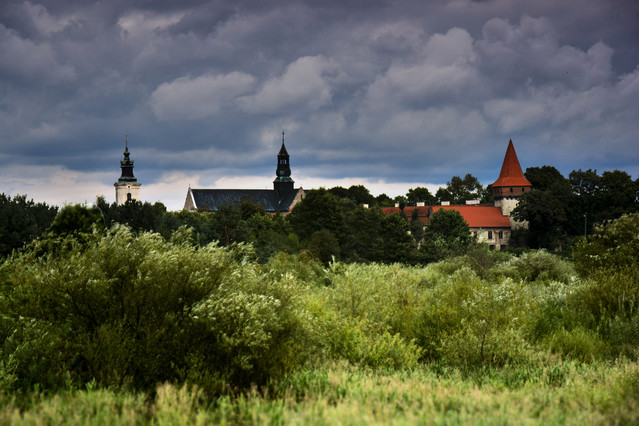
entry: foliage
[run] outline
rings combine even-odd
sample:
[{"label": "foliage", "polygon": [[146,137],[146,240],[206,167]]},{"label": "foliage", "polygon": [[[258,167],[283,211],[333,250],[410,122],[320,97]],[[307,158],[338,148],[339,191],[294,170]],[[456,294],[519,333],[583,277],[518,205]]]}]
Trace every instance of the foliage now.
[{"label": "foliage", "polygon": [[128,200],[125,204],[119,205],[115,203],[109,205],[103,197],[98,197],[95,205],[100,211],[104,219],[105,226],[109,227],[117,223],[126,225],[130,227],[135,231],[155,231],[160,229],[164,215],[166,214],[166,208],[162,203],[158,202],[152,204],[148,202],[142,202],[135,200]]},{"label": "foliage", "polygon": [[437,191],[436,196],[438,202],[444,201],[448,201],[452,204],[465,204],[467,200],[477,199],[481,199],[483,194],[483,188],[478,179],[470,174],[466,174],[463,179],[458,176],[453,176],[446,186],[441,188]]},{"label": "foliage", "polygon": [[423,256],[423,259],[427,262],[437,261],[456,256],[461,255],[466,252],[473,242],[468,226],[464,219],[457,210],[441,208],[431,215],[429,224],[426,228],[423,241],[420,246],[420,251]]},{"label": "foliage", "polygon": [[92,232],[92,228],[97,227],[100,229],[104,229],[104,219],[99,208],[90,208],[77,204],[75,205],[67,205],[60,210],[54,219],[49,229],[50,232],[58,236],[63,236],[75,234],[87,234]]},{"label": "foliage", "polygon": [[369,206],[378,205],[378,200],[374,196],[370,194],[369,190],[362,185],[353,185],[346,189],[340,186],[329,189],[328,192],[337,197],[347,199],[358,205],[368,204]]},{"label": "foliage", "polygon": [[[38,247],[10,259],[0,269],[2,284],[0,336],[3,342],[0,361],[12,376],[11,389],[30,389],[35,385],[55,389],[70,383],[81,384],[94,380],[102,386],[128,386],[144,389],[163,381],[191,381],[207,387],[207,391],[218,392],[225,386],[245,386],[282,374],[302,361],[307,354],[304,335],[309,322],[301,320],[302,310],[295,295],[298,284],[285,278],[270,281],[257,265],[246,261],[251,252],[242,244],[226,249],[213,244],[200,248],[193,246],[186,230],[175,233],[172,242],[166,242],[157,234],[143,233],[136,238],[128,227],[115,226],[106,234],[85,242],[75,240],[70,236],[69,250],[56,256],[37,257]],[[266,352],[271,355],[267,358],[260,356]]]},{"label": "foliage", "polygon": [[562,232],[563,226],[566,220],[566,214],[563,206],[552,194],[546,191],[538,190],[533,189],[521,196],[517,207],[513,210],[512,215],[516,220],[528,222],[529,236],[528,246],[538,248],[548,248]]},{"label": "foliage", "polygon": [[426,206],[436,204],[437,200],[430,192],[427,188],[423,187],[417,187],[409,189],[406,195],[408,201],[408,205],[415,206],[419,202],[424,202]]},{"label": "foliage", "polygon": [[[339,260],[355,261],[412,262],[416,259],[416,246],[413,238],[409,233],[408,223],[400,217],[384,215],[379,207],[365,208],[347,199],[338,197],[324,189],[308,191],[306,197],[296,205],[287,217],[294,231],[314,254],[319,256],[325,264],[334,256]],[[339,244],[335,245],[333,239]]]},{"label": "foliage", "polygon": [[577,268],[582,276],[589,276],[600,270],[617,271],[621,269],[637,269],[637,259],[639,259],[639,212],[631,215],[626,215],[617,220],[602,226],[596,227],[593,235],[578,242],[574,250],[574,255]]},{"label": "foliage", "polygon": [[26,244],[43,234],[46,229],[50,226],[57,213],[57,207],[49,206],[45,203],[37,203],[32,200],[27,200],[26,195],[16,195],[13,198],[2,193],[0,196],[0,258],[10,255],[13,250],[21,248]]},{"label": "foliage", "polygon": [[[576,245],[576,258],[604,254],[593,269],[583,269],[588,260],[575,264],[584,277],[579,277],[570,262],[545,251],[529,251],[518,256],[488,251],[484,245],[473,245],[463,254],[424,267],[377,263],[322,263],[307,251],[296,254],[281,252],[258,263],[252,247],[242,244],[199,246],[196,231],[181,227],[166,240],[159,235],[119,226],[81,238],[66,236],[57,253],[41,255],[47,240],[38,240],[24,252],[15,254],[0,266],[0,408],[0,421],[20,415],[20,409],[70,395],[88,386],[105,405],[111,403],[104,389],[148,391],[147,404],[136,414],[151,419],[189,420],[210,415],[211,421],[254,421],[287,416],[283,400],[296,409],[312,410],[320,400],[332,407],[347,403],[362,390],[349,387],[361,377],[405,389],[426,381],[432,385],[420,398],[430,398],[439,383],[452,383],[465,389],[456,400],[440,395],[419,405],[444,403],[460,408],[468,395],[495,395],[508,388],[504,401],[536,392],[534,419],[556,419],[542,414],[549,394],[575,399],[594,387],[601,390],[587,398],[599,420],[633,420],[638,402],[636,359],[639,354],[638,277],[634,260],[636,218],[630,215],[599,229],[591,238]],[[345,224],[357,219],[372,227],[383,217],[379,210],[358,208],[345,211]],[[252,230],[268,229],[271,220],[256,212],[243,221]],[[558,413],[575,408],[557,403]],[[371,237],[371,245],[390,249]],[[488,399],[468,407],[485,407]],[[51,397],[32,392],[44,389]]]},{"label": "foliage", "polygon": [[368,424],[417,424],[425,422],[447,424],[511,424],[513,419],[526,424],[636,424],[639,419],[637,408],[639,400],[639,370],[636,364],[627,362],[586,366],[575,362],[563,362],[552,365],[544,364],[532,368],[486,369],[473,376],[465,376],[457,370],[446,370],[440,373],[433,367],[418,368],[413,371],[387,372],[334,364],[303,370],[287,376],[279,383],[234,397],[222,396],[210,402],[203,398],[200,388],[168,384],[157,385],[154,399],[141,394],[90,388],[53,396],[35,395],[30,406],[22,410],[13,402],[9,402],[0,413],[0,424],[82,424],[86,423],[121,424],[350,424],[354,422]]}]

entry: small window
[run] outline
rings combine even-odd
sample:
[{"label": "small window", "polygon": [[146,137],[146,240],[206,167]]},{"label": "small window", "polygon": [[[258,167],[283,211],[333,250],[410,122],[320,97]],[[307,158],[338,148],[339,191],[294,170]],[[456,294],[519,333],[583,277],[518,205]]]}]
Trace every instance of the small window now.
[{"label": "small window", "polygon": [[499,239],[503,239],[503,231],[499,231]]},{"label": "small window", "polygon": [[490,250],[495,250],[495,245],[490,245]]},{"label": "small window", "polygon": [[491,240],[493,239],[493,233],[492,231],[488,231],[488,239]]},{"label": "small window", "polygon": [[131,193],[127,193],[127,201],[131,201],[132,199],[132,195]]},{"label": "small window", "polygon": [[514,192],[514,188],[511,187],[510,190],[511,193]]},{"label": "small window", "polygon": [[501,249],[502,251],[507,249],[507,245],[501,245],[500,247],[500,251]]},{"label": "small window", "polygon": [[477,238],[478,233],[476,232],[478,231],[474,231],[473,234],[474,238]]}]

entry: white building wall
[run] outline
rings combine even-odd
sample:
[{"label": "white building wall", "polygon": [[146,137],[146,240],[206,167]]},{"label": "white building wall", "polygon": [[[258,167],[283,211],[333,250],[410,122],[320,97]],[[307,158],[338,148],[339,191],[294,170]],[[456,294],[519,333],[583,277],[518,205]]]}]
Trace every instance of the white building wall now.
[{"label": "white building wall", "polygon": [[519,200],[518,198],[509,198],[505,197],[495,201],[495,206],[500,207],[503,215],[508,216],[513,230],[520,229],[528,229],[528,221],[518,221],[514,219],[511,215],[512,211],[517,207]]},{"label": "white building wall", "polygon": [[140,189],[141,183],[129,182],[127,183],[116,183],[114,184],[116,192],[116,203],[119,205],[124,205],[129,198],[128,194],[131,194],[130,198],[133,200],[140,201]]}]

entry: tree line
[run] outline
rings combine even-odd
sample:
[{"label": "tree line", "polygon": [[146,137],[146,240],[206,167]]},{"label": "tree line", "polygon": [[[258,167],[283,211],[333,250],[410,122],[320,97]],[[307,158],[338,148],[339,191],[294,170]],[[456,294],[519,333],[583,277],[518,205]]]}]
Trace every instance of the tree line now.
[{"label": "tree line", "polygon": [[[464,204],[466,200],[479,199],[483,203],[493,203],[490,186],[484,188],[473,175],[468,174],[463,177],[455,176],[434,194],[424,187],[410,188],[406,195],[392,199],[384,194],[375,197],[362,185],[310,190],[287,216],[266,214],[263,208],[248,199],[215,211],[189,212],[185,211],[169,212],[163,204],[131,201],[123,205],[110,204],[100,196],[93,207],[70,205],[60,209],[30,200],[24,195],[12,197],[0,193],[0,256],[4,257],[42,235],[63,235],[75,232],[89,233],[92,227],[107,229],[118,223],[128,225],[135,232],[150,231],[158,233],[167,239],[182,226],[193,228],[195,241],[202,246],[216,240],[223,246],[245,242],[254,244],[257,259],[263,262],[278,252],[297,253],[304,251],[325,263],[334,259],[352,262],[381,262],[426,263],[465,253],[477,246],[460,214],[453,210],[440,210],[430,218],[430,225],[424,229],[419,220],[411,220],[403,214],[385,215],[380,208],[399,204],[400,208],[422,202],[431,206],[448,200],[452,204]],[[536,248],[554,248],[560,245],[568,246],[575,236],[592,233],[593,225],[639,211],[639,179],[633,181],[628,173],[617,170],[599,175],[595,170],[572,171],[567,179],[553,166],[527,168],[525,175],[534,189],[524,194],[513,214],[515,218],[530,222],[528,231],[514,232],[515,245]]]}]

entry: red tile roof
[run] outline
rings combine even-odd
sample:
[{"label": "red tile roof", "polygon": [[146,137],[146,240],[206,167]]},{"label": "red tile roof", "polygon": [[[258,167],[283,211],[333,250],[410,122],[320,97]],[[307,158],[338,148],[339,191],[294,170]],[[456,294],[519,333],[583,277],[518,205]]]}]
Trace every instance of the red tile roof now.
[{"label": "red tile roof", "polygon": [[[417,219],[425,225],[429,224],[430,209],[432,209],[428,206],[421,206],[417,207],[413,206],[406,206],[403,211],[407,218],[409,222],[412,222],[413,211],[417,209]],[[402,210],[398,207],[385,207],[387,208],[382,208],[382,212],[387,215],[391,215],[395,213],[401,214]]]},{"label": "red tile roof", "polygon": [[[414,209],[418,211],[418,218],[424,225],[428,225],[431,208],[433,213],[442,208],[448,210],[453,209],[459,211],[462,216],[468,224],[470,228],[510,228],[510,221],[508,217],[503,215],[500,208],[492,205],[453,205],[445,206],[405,207],[403,211],[410,223]],[[382,208],[382,212],[387,215],[391,215],[395,213],[401,214],[401,209],[397,207],[390,207],[388,208]]]},{"label": "red tile roof", "polygon": [[523,173],[514,148],[512,141],[510,139],[501,170],[499,178],[493,183],[492,187],[511,187],[515,186],[526,187],[532,187],[532,185],[525,177]]},{"label": "red tile roof", "polygon": [[468,224],[469,228],[511,228],[510,220],[508,216],[504,216],[500,208],[490,205],[453,205],[449,206],[436,206],[432,207],[434,213],[440,209],[451,210],[457,210],[462,216]]}]

